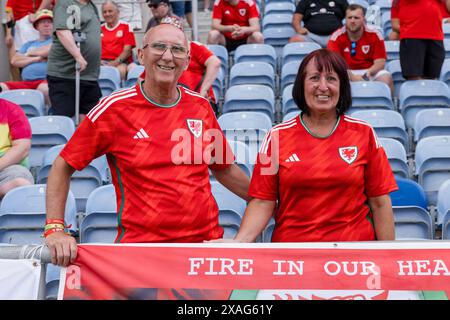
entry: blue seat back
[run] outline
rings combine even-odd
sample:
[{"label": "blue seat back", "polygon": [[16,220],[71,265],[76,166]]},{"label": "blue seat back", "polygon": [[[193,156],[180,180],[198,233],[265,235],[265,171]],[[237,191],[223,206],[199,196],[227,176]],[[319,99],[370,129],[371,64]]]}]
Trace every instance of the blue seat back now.
[{"label": "blue seat back", "polygon": [[19,89],[15,90],[0,92],[0,99],[4,99],[12,102],[20,106],[25,113],[27,117],[31,117],[42,116],[45,114],[45,101],[43,93],[38,90],[30,89]]}]

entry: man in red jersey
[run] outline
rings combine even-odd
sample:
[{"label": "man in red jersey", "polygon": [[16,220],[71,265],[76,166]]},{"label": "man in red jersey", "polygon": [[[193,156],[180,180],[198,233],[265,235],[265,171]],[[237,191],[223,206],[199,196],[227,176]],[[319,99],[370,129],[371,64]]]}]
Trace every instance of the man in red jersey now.
[{"label": "man in red jersey", "polygon": [[429,79],[435,79],[439,77],[442,65],[445,58],[445,50],[443,42],[444,36],[442,26],[443,16],[440,8],[444,2],[448,10],[450,7],[450,0],[394,0],[392,4],[392,10],[393,16],[398,18],[400,27],[400,60],[403,76],[406,80]]},{"label": "man in red jersey", "polygon": [[102,99],[89,113],[54,163],[48,179],[47,192],[47,218],[45,232],[46,242],[52,254],[52,263],[66,266],[75,260],[77,251],[75,238],[64,234],[64,209],[72,173],[83,168],[100,155],[106,154],[112,174],[112,180],[117,194],[118,234],[115,243],[174,242],[199,242],[223,237],[223,229],[219,226],[217,205],[211,193],[208,169],[212,171],[218,181],[236,194],[248,200],[247,194],[249,179],[233,162],[233,155],[219,126],[208,100],[196,93],[176,84],[189,63],[189,54],[187,41],[183,31],[172,24],[162,24],[148,31],[143,40],[143,47],[138,52],[139,60],[147,70],[144,81],[137,83],[135,87],[122,90]]},{"label": "man in red jersey", "polygon": [[346,20],[345,26],[339,29],[332,34],[328,43],[328,49],[338,53],[345,59],[350,69],[349,76],[351,81],[369,81],[371,80],[385,82],[390,88],[393,94],[394,88],[392,78],[389,72],[384,69],[386,60],[386,52],[383,37],[377,30],[365,24],[365,8],[357,4],[352,4],[347,8],[345,20]]},{"label": "man in red jersey", "polygon": [[207,42],[209,44],[219,44],[225,46],[229,52],[234,51],[239,45],[249,43],[263,43],[264,39],[262,33],[260,32],[259,11],[256,3],[252,0],[217,0],[213,9],[213,13],[212,30],[209,32]]}]

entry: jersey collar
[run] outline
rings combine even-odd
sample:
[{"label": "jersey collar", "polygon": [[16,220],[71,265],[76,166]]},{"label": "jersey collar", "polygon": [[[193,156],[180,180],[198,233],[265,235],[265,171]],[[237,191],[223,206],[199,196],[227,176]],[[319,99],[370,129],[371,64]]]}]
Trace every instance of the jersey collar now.
[{"label": "jersey collar", "polygon": [[138,85],[141,93],[146,100],[152,104],[158,107],[165,108],[170,108],[174,107],[180,102],[182,94],[179,86],[177,86],[178,97],[176,101],[172,104],[167,105],[161,104],[158,103],[154,101],[146,95],[142,87],[142,85],[144,82],[145,81],[141,81]]}]

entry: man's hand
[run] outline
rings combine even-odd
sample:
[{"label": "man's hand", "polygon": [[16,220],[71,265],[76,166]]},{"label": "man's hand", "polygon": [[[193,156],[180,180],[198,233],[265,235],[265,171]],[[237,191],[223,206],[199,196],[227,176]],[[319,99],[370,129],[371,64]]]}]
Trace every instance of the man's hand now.
[{"label": "man's hand", "polygon": [[80,69],[80,73],[81,72],[86,69],[88,63],[87,62],[84,58],[84,57],[80,55],[80,56],[76,58],[76,62],[78,63]]},{"label": "man's hand", "polygon": [[5,43],[8,48],[11,48],[13,44],[14,40],[12,36],[11,35],[7,35],[5,38]]},{"label": "man's hand", "polygon": [[306,28],[302,27],[301,27],[298,32],[300,35],[307,35],[309,32]]},{"label": "man's hand", "polygon": [[74,262],[77,256],[77,244],[75,238],[62,232],[54,232],[46,237],[45,241],[50,251],[51,255],[52,264],[65,267]]}]

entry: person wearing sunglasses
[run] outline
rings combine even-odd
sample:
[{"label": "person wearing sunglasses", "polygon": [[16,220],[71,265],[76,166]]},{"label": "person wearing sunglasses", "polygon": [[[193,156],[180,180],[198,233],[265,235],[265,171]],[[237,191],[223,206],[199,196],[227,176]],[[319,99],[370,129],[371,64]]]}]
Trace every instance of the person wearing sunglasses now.
[{"label": "person wearing sunglasses", "polygon": [[149,20],[146,28],[146,32],[151,28],[156,26],[159,25],[164,18],[169,17],[178,18],[177,16],[172,13],[172,10],[170,5],[169,0],[147,0],[147,4],[150,9],[152,14],[152,18]]},{"label": "person wearing sunglasses", "polygon": [[338,53],[344,57],[349,67],[349,76],[351,81],[369,81],[373,80],[387,83],[393,95],[394,89],[392,77],[388,71],[384,69],[387,56],[384,42],[382,34],[377,30],[365,23],[365,8],[357,4],[351,4],[346,11],[346,19],[345,26],[339,29],[332,34],[328,43],[328,49]]}]

